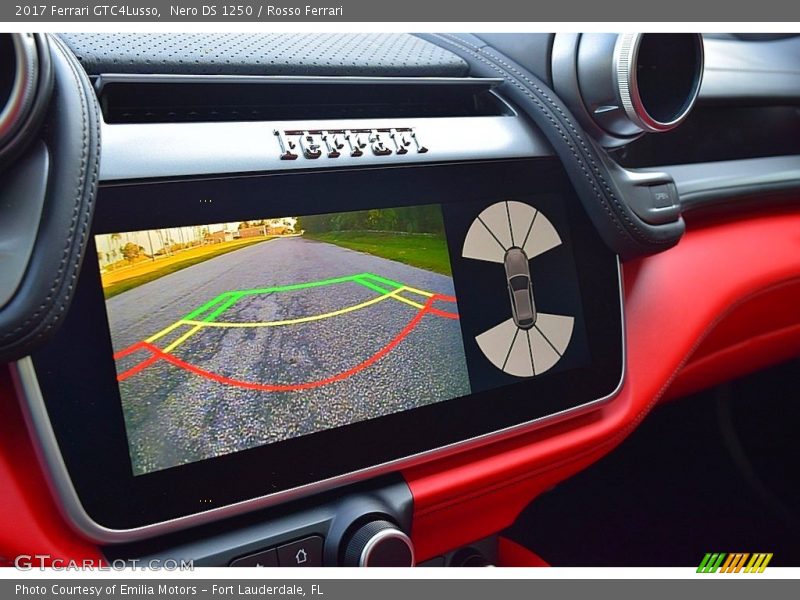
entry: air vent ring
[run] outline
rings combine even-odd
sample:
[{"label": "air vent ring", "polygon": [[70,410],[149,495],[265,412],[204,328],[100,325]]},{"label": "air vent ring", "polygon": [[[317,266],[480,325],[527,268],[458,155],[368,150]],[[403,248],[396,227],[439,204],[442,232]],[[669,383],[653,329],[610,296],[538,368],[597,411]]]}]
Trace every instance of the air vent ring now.
[{"label": "air vent ring", "polygon": [[703,42],[698,34],[658,34],[624,33],[618,37],[615,49],[616,80],[619,98],[628,118],[644,131],[658,133],[674,129],[687,117],[694,105],[699,92],[703,69]]},{"label": "air vent ring", "polygon": [[41,120],[42,115],[48,103],[52,84],[52,73],[50,67],[49,47],[45,35],[25,33],[0,33],[0,157],[4,160],[0,164],[0,168],[33,137],[32,133]]},{"label": "air vent ring", "polygon": [[552,54],[552,74],[554,90],[568,106],[586,131],[605,147],[611,148],[623,145],[646,133],[661,133],[675,128],[687,118],[696,102],[702,81],[704,64],[703,37],[695,33],[603,33],[559,34],[554,39]]}]

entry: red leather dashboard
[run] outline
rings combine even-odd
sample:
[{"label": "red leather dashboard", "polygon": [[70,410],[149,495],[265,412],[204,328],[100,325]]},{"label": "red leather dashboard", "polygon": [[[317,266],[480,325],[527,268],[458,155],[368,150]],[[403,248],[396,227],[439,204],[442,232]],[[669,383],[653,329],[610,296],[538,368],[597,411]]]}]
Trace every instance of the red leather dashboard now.
[{"label": "red leather dashboard", "polygon": [[[534,497],[600,458],[622,441],[663,397],[675,397],[800,353],[800,242],[800,211],[743,216],[721,222],[692,224],[678,246],[666,252],[624,265],[627,341],[627,370],[625,384],[619,396],[598,410],[483,447],[404,471],[415,500],[413,536],[419,561],[504,529]],[[0,368],[0,564],[10,563],[17,554],[46,554],[69,559],[99,559],[98,549],[72,533],[59,515],[33,451],[7,371]],[[516,547],[507,546],[508,564],[533,564]]]},{"label": "red leather dashboard", "polygon": [[8,369],[0,369],[0,475],[0,566],[11,566],[15,557],[21,555],[49,555],[58,559],[82,561],[87,560],[99,561],[100,554],[96,548],[71,531],[61,517],[50,493],[25,425]]},{"label": "red leather dashboard", "polygon": [[[698,371],[701,361],[688,362],[699,349],[713,357],[721,351],[711,350],[729,339],[739,348],[730,350],[757,368],[800,352],[800,317],[795,300],[800,279],[800,212],[752,216],[691,226],[678,246],[661,254],[624,264],[627,353],[626,383],[618,397],[593,413],[470,452],[405,471],[415,502],[413,537],[420,560],[506,528],[533,498],[608,453],[630,433],[663,396],[686,366]],[[779,336],[780,341],[741,345],[738,336],[728,334],[742,320],[747,320],[749,335],[762,335],[768,340]],[[692,375],[693,381],[718,381],[717,362],[707,359],[708,375]],[[787,313],[794,326],[789,327],[771,311]],[[758,310],[764,298],[769,298],[770,311]],[[684,389],[697,388],[683,380]],[[750,356],[751,349],[760,352],[757,358]],[[721,368],[723,376],[737,375]],[[779,332],[773,336],[776,323],[780,325]]]}]

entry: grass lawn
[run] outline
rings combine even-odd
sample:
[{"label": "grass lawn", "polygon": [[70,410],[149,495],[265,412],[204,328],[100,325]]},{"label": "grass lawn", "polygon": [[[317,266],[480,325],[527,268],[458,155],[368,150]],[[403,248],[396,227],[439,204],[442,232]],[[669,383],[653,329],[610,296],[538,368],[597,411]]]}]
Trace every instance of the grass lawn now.
[{"label": "grass lawn", "polygon": [[161,258],[156,261],[139,262],[128,270],[113,271],[102,275],[103,292],[106,299],[167,275],[194,265],[257,243],[261,243],[273,238],[260,237],[251,239],[233,241],[210,245],[202,246],[177,253],[172,256]]},{"label": "grass lawn", "polygon": [[448,249],[445,239],[430,235],[393,233],[393,232],[342,231],[313,234],[306,233],[303,237],[333,244],[354,250],[393,260],[413,266],[450,276],[452,275]]}]

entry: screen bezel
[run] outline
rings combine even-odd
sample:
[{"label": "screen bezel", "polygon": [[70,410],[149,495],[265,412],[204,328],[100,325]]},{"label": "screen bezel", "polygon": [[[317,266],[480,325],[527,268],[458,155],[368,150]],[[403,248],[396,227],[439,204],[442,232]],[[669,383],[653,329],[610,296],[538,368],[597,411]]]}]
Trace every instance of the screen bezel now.
[{"label": "screen bezel", "polygon": [[[503,200],[547,194],[563,198],[568,215],[584,311],[591,361],[587,366],[468,396],[235,453],[137,476],[132,471],[98,269],[87,259],[80,275],[72,308],[52,342],[32,356],[47,412],[72,485],[87,516],[104,528],[122,530],[143,527],[263,497],[274,497],[324,480],[331,486],[339,478],[405,459],[575,409],[612,395],[621,383],[624,361],[618,258],[601,242],[558,163],[552,160],[528,159],[412,167],[322,171],[106,185],[100,187],[92,234],[185,225],[187,211],[192,214],[191,223],[212,223],[259,217],[355,210],[392,206]],[[93,236],[87,247],[87,257],[94,257]]]}]

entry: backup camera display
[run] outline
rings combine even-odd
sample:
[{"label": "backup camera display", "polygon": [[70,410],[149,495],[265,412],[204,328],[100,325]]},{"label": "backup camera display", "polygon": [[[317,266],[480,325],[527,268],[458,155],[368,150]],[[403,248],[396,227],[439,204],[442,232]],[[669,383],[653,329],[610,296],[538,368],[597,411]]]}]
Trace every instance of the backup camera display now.
[{"label": "backup camera display", "polygon": [[465,395],[471,392],[440,206],[424,206],[211,224],[197,226],[97,235],[96,244],[133,469],[137,475],[264,445]]}]

